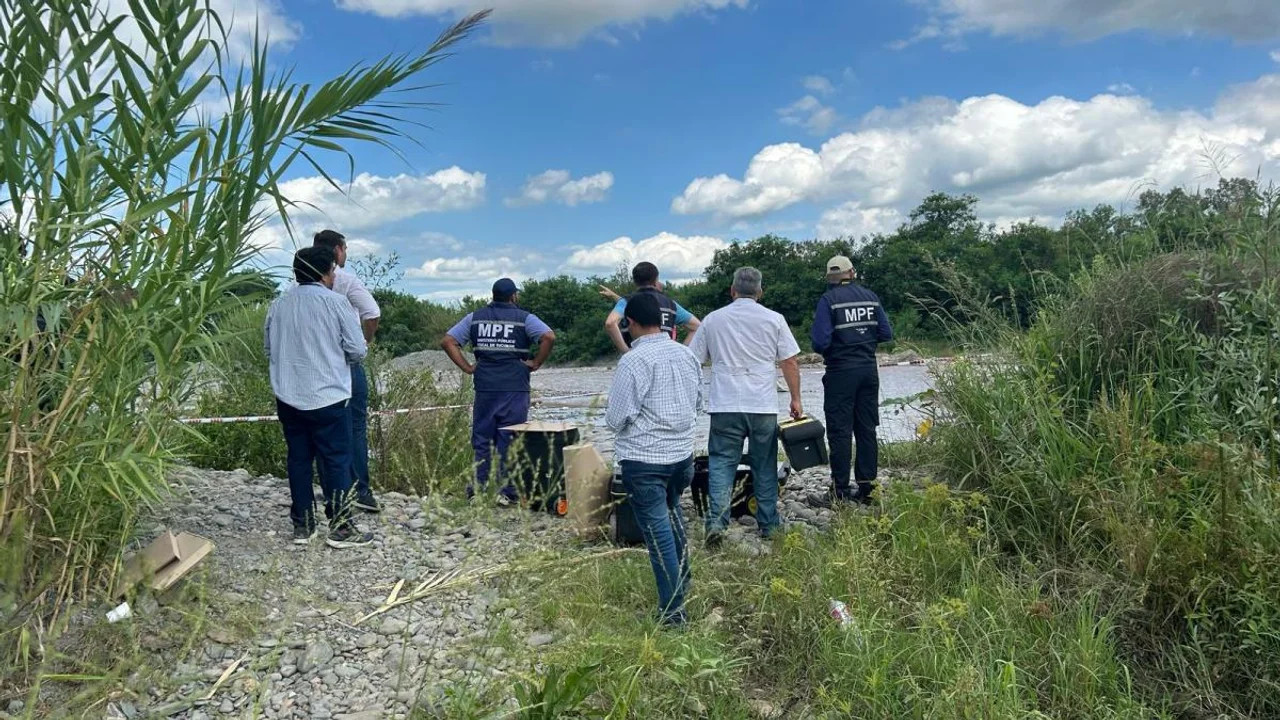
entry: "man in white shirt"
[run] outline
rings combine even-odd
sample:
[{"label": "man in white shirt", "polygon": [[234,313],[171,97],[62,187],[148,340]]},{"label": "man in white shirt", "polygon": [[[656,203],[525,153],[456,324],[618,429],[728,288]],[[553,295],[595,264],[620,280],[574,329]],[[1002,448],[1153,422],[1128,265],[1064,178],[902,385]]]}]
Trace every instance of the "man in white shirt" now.
[{"label": "man in white shirt", "polygon": [[712,373],[707,411],[711,416],[709,446],[709,508],[705,519],[707,547],[718,547],[728,526],[733,486],[745,439],[757,505],[756,518],[761,535],[767,539],[780,529],[778,512],[776,367],[781,367],[790,395],[790,415],[797,419],[803,415],[797,357],[800,350],[783,316],[757,303],[762,294],[761,273],[756,268],[742,267],[735,272],[731,289],[732,303],[706,316],[690,348],[699,362],[711,361]]},{"label": "man in white shirt", "polygon": [[[358,361],[351,364],[352,394],[349,406],[352,422],[352,462],[354,506],[366,512],[377,513],[380,509],[370,485],[367,438],[368,394],[367,377],[362,363]],[[357,275],[345,271],[347,248],[344,235],[328,229],[316,233],[313,239],[313,246],[330,248],[337,261],[332,290],[346,298],[357,315],[365,341],[371,343],[377,330],[380,317],[380,309],[376,301]]]}]

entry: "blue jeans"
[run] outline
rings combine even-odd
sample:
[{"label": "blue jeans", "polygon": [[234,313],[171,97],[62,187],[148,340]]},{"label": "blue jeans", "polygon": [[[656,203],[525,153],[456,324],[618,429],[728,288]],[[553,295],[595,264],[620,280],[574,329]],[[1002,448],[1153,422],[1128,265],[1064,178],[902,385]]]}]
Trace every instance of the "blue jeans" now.
[{"label": "blue jeans", "polygon": [[747,442],[749,464],[752,470],[754,491],[757,507],[755,515],[761,534],[768,538],[780,525],[777,508],[778,492],[777,459],[778,451],[777,441],[778,421],[776,414],[736,413],[711,413],[708,458],[709,509],[706,516],[705,525],[708,533],[723,532],[728,528],[734,481],[738,465],[742,457],[743,442]]},{"label": "blue jeans", "polygon": [[368,384],[366,374],[362,364],[351,365],[352,395],[349,406],[352,429],[352,457],[353,485],[356,498],[368,498],[372,496],[369,471],[367,434],[368,416]]},{"label": "blue jeans", "polygon": [[505,494],[514,498],[516,493],[506,478],[506,456],[513,437],[513,432],[498,430],[503,427],[526,422],[530,405],[530,392],[498,392],[476,391],[473,408],[472,442],[476,465],[476,483],[481,489],[485,488],[492,475],[492,453],[496,450],[498,457],[498,471],[494,478]]},{"label": "blue jeans", "polygon": [[684,599],[690,580],[686,542],[686,533],[678,500],[692,481],[693,465],[691,457],[673,464],[655,464],[626,460],[620,462],[622,480],[628,499],[647,546],[657,586],[660,614],[665,622],[683,621]]},{"label": "blue jeans", "polygon": [[313,467],[318,463],[321,469],[320,481],[325,501],[325,514],[333,528],[349,519],[351,496],[351,416],[347,401],[312,410],[299,410],[277,399],[277,411],[287,445],[287,471],[291,496],[290,518],[296,527],[315,528],[313,482]]}]

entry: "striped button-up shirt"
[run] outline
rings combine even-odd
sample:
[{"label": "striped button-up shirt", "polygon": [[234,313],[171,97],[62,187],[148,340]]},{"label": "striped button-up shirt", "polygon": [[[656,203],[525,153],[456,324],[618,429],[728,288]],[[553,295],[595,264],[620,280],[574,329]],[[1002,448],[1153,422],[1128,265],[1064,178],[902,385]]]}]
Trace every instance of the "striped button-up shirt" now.
[{"label": "striped button-up shirt", "polygon": [[272,389],[277,399],[299,410],[312,410],[329,406],[350,398],[352,394],[350,365],[364,359],[367,349],[356,315],[347,299],[318,284],[305,284],[291,288],[273,302],[268,312],[264,332]]},{"label": "striped button-up shirt", "polygon": [[613,377],[605,420],[615,434],[615,459],[637,461],[655,464],[674,464],[691,456],[694,449],[695,422],[701,387],[701,369],[693,354],[684,346],[662,333],[654,333],[634,340],[631,351],[621,357]]}]

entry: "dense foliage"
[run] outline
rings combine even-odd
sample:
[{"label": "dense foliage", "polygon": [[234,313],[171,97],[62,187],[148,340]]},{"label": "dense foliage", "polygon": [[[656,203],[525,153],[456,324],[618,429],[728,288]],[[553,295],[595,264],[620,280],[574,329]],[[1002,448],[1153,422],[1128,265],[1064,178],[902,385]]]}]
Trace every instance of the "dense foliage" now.
[{"label": "dense foliage", "polygon": [[1133,259],[1098,263],[1040,304],[1036,322],[1027,332],[998,320],[983,302],[966,302],[965,312],[980,319],[969,331],[984,346],[1001,348],[1009,360],[996,365],[961,363],[939,379],[948,415],[939,432],[941,470],[956,483],[981,489],[991,503],[991,527],[1001,545],[1027,562],[1053,567],[1068,593],[1099,592],[1107,601],[1099,611],[1121,623],[1121,646],[1154,694],[1168,694],[1185,717],[1280,717],[1280,611],[1274,601],[1280,589],[1280,410],[1280,197],[1227,182],[1216,192],[1194,197],[1180,192],[1144,197],[1142,213],[1120,240],[1135,253]]},{"label": "dense foliage", "polygon": [[324,173],[315,158],[320,151],[343,153],[353,140],[389,144],[402,135],[399,116],[422,101],[389,93],[412,85],[485,17],[466,18],[418,53],[391,57],[355,67],[320,85],[296,85],[287,73],[269,74],[265,43],[253,42],[244,58],[234,54],[222,20],[201,0],[132,0],[125,4],[64,0],[8,0],[0,4],[0,306],[0,386],[4,387],[0,426],[8,456],[0,483],[0,681],[45,660],[69,603],[110,586],[138,514],[167,491],[166,469],[181,458],[195,435],[174,423],[198,386],[193,369],[216,369],[219,319],[233,316],[260,277],[238,273],[254,254],[253,233],[289,207],[278,180],[302,164]]}]

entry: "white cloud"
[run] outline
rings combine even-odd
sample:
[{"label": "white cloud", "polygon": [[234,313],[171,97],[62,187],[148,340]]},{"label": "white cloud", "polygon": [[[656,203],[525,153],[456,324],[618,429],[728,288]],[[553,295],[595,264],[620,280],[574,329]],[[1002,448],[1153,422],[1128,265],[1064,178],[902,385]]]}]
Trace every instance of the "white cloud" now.
[{"label": "white cloud", "polygon": [[1270,51],[1270,56],[1271,60],[1275,62],[1280,63],[1280,49]]},{"label": "white cloud", "polygon": [[344,233],[369,228],[426,213],[465,210],[479,206],[485,198],[486,178],[484,173],[467,171],[455,166],[429,174],[384,176],[360,173],[341,192],[321,176],[302,177],[282,183],[280,188],[283,195],[298,204],[290,210],[290,217],[301,226],[314,223],[327,224]]},{"label": "white cloud", "polygon": [[483,203],[486,183],[485,173],[470,173],[455,166],[426,175],[379,176],[363,173],[356,176],[344,194],[319,176],[297,178],[280,184],[281,193],[296,204],[288,210],[294,233],[293,239],[276,214],[274,202],[264,200],[258,208],[270,221],[251,235],[249,243],[261,251],[286,250],[309,244],[312,234],[324,228],[332,228],[352,238],[359,238],[362,234],[385,224],[427,213],[469,209]]},{"label": "white cloud", "polygon": [[807,95],[795,102],[777,111],[783,124],[803,127],[813,134],[825,134],[840,120],[839,114],[832,108],[824,105],[814,95]]},{"label": "white cloud", "polygon": [[694,179],[672,203],[674,213],[711,214],[723,220],[759,217],[802,202],[859,201],[859,209],[890,208],[903,212],[933,190],[974,193],[983,200],[982,210],[994,217],[1057,217],[1065,210],[1101,203],[1124,203],[1141,184],[1190,185],[1216,182],[1214,174],[1280,176],[1280,74],[1226,90],[1211,111],[1158,109],[1143,96],[1103,94],[1084,101],[1052,96],[1032,106],[998,95],[971,97],[960,102],[930,97],[897,109],[878,109],[864,117],[859,129],[834,136],[815,150],[793,142],[767,146],[754,156],[740,179],[723,174]]},{"label": "white cloud", "polygon": [[380,242],[366,238],[360,237],[348,237],[346,240],[348,255],[352,257],[380,255],[384,252],[384,246]]},{"label": "white cloud", "polygon": [[715,251],[727,247],[728,243],[716,237],[700,236],[681,236],[668,232],[663,232],[638,242],[624,236],[594,246],[575,249],[566,263],[565,268],[572,271],[610,273],[622,267],[629,267],[644,259],[657,265],[663,278],[672,281],[687,279],[698,276],[711,261]]},{"label": "white cloud", "polygon": [[505,203],[511,207],[517,207],[543,204],[550,201],[569,206],[595,203],[604,201],[614,182],[614,175],[606,171],[572,180],[569,171],[552,169],[529,178],[516,197],[506,198]]},{"label": "white cloud", "polygon": [[1107,86],[1107,91],[1114,94],[1125,95],[1136,94],[1136,89],[1128,83],[1114,83]]},{"label": "white cloud", "polygon": [[[217,15],[228,35],[228,48],[233,58],[245,58],[252,52],[254,35],[257,30],[275,49],[286,49],[291,46],[301,37],[301,24],[285,15],[277,0],[209,0],[209,8]],[[106,0],[99,6],[107,19],[126,15],[127,19],[118,28],[115,34],[135,49],[143,48],[145,43],[127,0]]]},{"label": "white cloud", "polygon": [[892,232],[905,221],[905,217],[897,209],[889,207],[878,207],[864,208],[859,201],[849,201],[823,211],[817,226],[818,238],[825,240],[843,237],[858,239],[878,234],[887,234]]},{"label": "white cloud", "polygon": [[608,28],[635,28],[650,20],[669,20],[678,15],[748,7],[750,0],[337,0],[338,6],[346,10],[366,12],[390,18],[418,15],[455,17],[491,8],[494,39],[500,44],[511,45],[570,46],[589,36],[617,44],[617,38]]},{"label": "white cloud", "polygon": [[1280,37],[1280,4],[1271,0],[1247,0],[1216,2],[1200,0],[1038,0],[914,0],[928,8],[931,17],[910,42],[942,36],[954,37],[973,32],[986,32],[1000,36],[1023,36],[1049,31],[1060,31],[1076,39],[1087,40],[1129,31],[1145,30],[1172,35],[1201,34],[1224,36],[1243,41],[1263,41]]},{"label": "white cloud", "polygon": [[821,75],[811,75],[804,78],[802,83],[806,90],[816,94],[829,95],[835,91],[835,86],[829,79]]},{"label": "white cloud", "polygon": [[522,268],[523,262],[506,255],[496,255],[483,257],[471,256],[449,257],[439,257],[426,260],[420,266],[408,268],[405,273],[407,278],[424,279],[451,282],[475,283],[478,278],[485,278],[489,284],[500,277],[510,277],[519,281],[529,275]]}]

